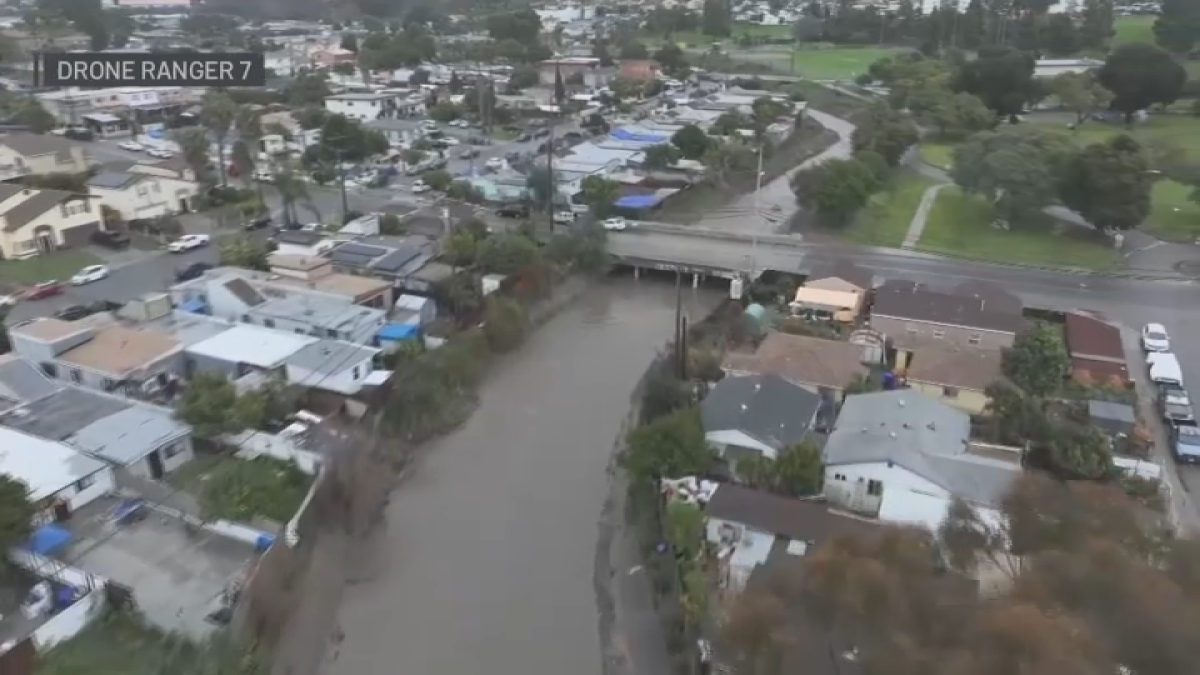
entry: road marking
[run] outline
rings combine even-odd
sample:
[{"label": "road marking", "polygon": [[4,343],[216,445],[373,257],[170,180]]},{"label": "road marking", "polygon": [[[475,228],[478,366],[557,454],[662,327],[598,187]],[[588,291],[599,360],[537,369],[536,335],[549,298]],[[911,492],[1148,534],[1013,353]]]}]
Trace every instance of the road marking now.
[{"label": "road marking", "polygon": [[630,568],[627,573],[628,576],[632,576],[637,573],[643,570],[645,568],[641,565],[637,565]]}]

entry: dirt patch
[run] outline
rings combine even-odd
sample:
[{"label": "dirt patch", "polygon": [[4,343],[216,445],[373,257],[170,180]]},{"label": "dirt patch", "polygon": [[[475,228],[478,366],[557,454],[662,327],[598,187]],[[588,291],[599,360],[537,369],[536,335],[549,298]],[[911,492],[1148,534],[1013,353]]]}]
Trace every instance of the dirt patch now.
[{"label": "dirt patch", "polygon": [[[723,185],[708,183],[698,184],[672,198],[652,219],[666,222],[689,224],[711,215],[714,210],[722,209],[731,201],[754,190],[756,179],[752,173],[733,176]],[[769,158],[764,160],[764,184],[771,181],[833,145],[837,140],[837,135],[815,121],[805,120],[801,128],[776,148]]]}]

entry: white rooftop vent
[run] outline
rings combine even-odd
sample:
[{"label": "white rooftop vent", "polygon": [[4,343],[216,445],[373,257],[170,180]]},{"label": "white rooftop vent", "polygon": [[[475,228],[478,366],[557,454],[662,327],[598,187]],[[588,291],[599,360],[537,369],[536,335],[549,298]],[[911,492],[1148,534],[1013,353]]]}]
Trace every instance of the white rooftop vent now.
[{"label": "white rooftop vent", "polygon": [[899,399],[898,402],[899,407],[905,407],[907,402],[903,399]]},{"label": "white rooftop vent", "polygon": [[898,438],[897,437],[897,433],[895,432],[889,432],[889,438],[894,439]]}]

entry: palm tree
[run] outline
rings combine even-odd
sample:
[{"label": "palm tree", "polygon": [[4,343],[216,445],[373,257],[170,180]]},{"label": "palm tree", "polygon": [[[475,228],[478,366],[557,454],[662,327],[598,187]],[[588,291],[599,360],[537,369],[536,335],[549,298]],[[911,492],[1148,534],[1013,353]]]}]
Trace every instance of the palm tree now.
[{"label": "palm tree", "polygon": [[[256,106],[242,105],[237,108],[234,123],[238,138],[235,142],[231,151],[233,163],[246,179],[251,179],[257,167],[257,158],[260,150],[259,146],[264,133],[261,117],[261,111]],[[257,183],[260,202],[263,197],[261,183]]]},{"label": "palm tree", "polygon": [[312,202],[305,183],[293,172],[291,168],[285,165],[275,174],[273,183],[280,196],[283,209],[283,218],[286,223],[295,223],[300,220],[296,209],[297,204],[301,204],[319,220],[321,219],[320,213]]},{"label": "palm tree", "polygon": [[204,125],[213,135],[217,144],[219,176],[222,184],[227,183],[226,150],[226,145],[230,132],[233,128],[237,115],[238,107],[228,95],[218,92],[211,92],[204,97],[201,119]]},{"label": "palm tree", "polygon": [[203,183],[210,183],[209,160],[209,138],[203,129],[195,127],[188,127],[176,130],[173,135],[174,142],[179,145],[182,156],[196,176],[197,180]]}]

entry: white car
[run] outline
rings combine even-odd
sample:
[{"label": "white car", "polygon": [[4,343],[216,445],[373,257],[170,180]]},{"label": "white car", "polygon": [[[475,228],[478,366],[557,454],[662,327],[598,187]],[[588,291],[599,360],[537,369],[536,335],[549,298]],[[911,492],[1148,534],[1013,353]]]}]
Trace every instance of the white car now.
[{"label": "white car", "polygon": [[1141,340],[1144,350],[1148,352],[1170,352],[1170,337],[1162,324],[1152,323],[1146,325],[1142,330]]},{"label": "white car", "polygon": [[174,154],[168,150],[156,148],[147,150],[147,154],[153,157],[161,159],[170,159],[174,157]]},{"label": "white car", "polygon": [[201,234],[187,234],[172,242],[167,247],[168,251],[175,253],[182,253],[204,247],[210,243],[210,239],[209,235]]},{"label": "white car", "polygon": [[109,276],[110,272],[109,268],[104,265],[91,265],[83,268],[71,278],[70,283],[74,286],[80,286],[102,280]]},{"label": "white car", "polygon": [[274,182],[274,176],[272,172],[268,170],[258,169],[253,175],[253,180],[260,182]]},{"label": "white car", "polygon": [[622,217],[614,217],[604,220],[602,223],[603,229],[611,231],[622,231],[627,229],[629,225],[627,220]]},{"label": "white car", "polygon": [[554,213],[553,220],[555,224],[570,224],[576,221],[576,214],[570,211],[558,211]]},{"label": "white car", "polygon": [[428,192],[433,189],[427,184],[420,180],[418,180],[413,184],[412,189],[412,193],[420,194]]},{"label": "white car", "polygon": [[504,168],[505,164],[505,159],[498,157],[492,157],[487,160],[485,164],[486,168],[493,170],[499,170]]},{"label": "white car", "polygon": [[119,143],[119,147],[125,150],[135,152],[141,152],[145,150],[144,146],[136,142],[128,141],[128,142]]}]

